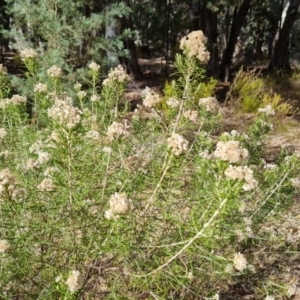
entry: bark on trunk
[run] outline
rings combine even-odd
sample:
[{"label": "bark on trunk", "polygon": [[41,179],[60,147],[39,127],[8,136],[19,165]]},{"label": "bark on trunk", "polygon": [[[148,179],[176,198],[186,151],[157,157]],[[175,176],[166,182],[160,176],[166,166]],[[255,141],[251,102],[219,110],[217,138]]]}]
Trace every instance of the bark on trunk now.
[{"label": "bark on trunk", "polygon": [[192,0],[190,4],[189,16],[190,20],[190,26],[189,30],[190,32],[199,30],[200,28],[200,12],[202,7],[201,4],[201,0]]},{"label": "bark on trunk", "polygon": [[208,41],[208,49],[210,52],[210,59],[207,66],[207,75],[217,77],[218,75],[219,62],[218,39],[218,27],[217,29],[218,20],[217,13],[211,10],[207,9],[207,1],[203,1],[200,9],[201,13],[201,27],[205,36],[207,37]]},{"label": "bark on trunk", "polygon": [[300,0],[291,0],[282,26],[279,31],[279,36],[277,41],[275,45],[274,51],[269,65],[269,70],[290,70],[289,55],[289,51],[290,37],[292,32],[293,26],[298,16],[298,9],[300,4]]},{"label": "bark on trunk", "polygon": [[[126,70],[131,74],[132,74],[135,80],[141,80],[143,77],[138,61],[137,54],[136,46],[133,39],[129,38],[125,40],[125,47],[129,50],[130,54],[130,56],[126,61]],[[131,15],[127,15],[129,16],[123,18],[122,23],[122,25],[123,29],[130,28],[128,29],[133,29],[133,27]],[[130,6],[129,0],[126,0],[125,2],[127,6]]]},{"label": "bark on trunk", "polygon": [[235,9],[232,22],[230,34],[226,49],[224,51],[222,57],[220,68],[219,77],[221,80],[228,81],[229,74],[236,43],[241,31],[241,29],[245,22],[248,11],[249,11],[251,0],[244,0],[241,5],[238,11]]}]

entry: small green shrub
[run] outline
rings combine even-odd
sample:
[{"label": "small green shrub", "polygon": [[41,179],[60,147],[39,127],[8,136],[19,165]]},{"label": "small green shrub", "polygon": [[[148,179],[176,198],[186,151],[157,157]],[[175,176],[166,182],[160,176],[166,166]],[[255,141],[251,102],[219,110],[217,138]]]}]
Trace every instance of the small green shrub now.
[{"label": "small green shrub", "polygon": [[[68,82],[59,66],[53,66],[47,70],[36,68],[39,56],[23,58],[28,69],[26,81],[31,88],[34,116],[26,115],[26,95],[0,99],[0,210],[1,218],[0,239],[0,268],[1,272],[0,297],[4,299],[74,299],[102,297],[109,299],[138,299],[142,294],[159,299],[200,299],[217,296],[220,287],[252,277],[255,273],[253,265],[260,266],[251,252],[262,239],[260,228],[271,216],[277,216],[290,206],[296,193],[300,163],[297,155],[282,151],[274,168],[268,167],[262,157],[265,152],[266,140],[272,128],[271,116],[263,112],[257,117],[247,133],[234,131],[217,136],[222,110],[214,97],[198,99],[201,83],[196,75],[203,74],[196,59],[187,52],[183,55],[178,54],[175,65],[182,76],[165,86],[164,108],[160,106],[161,97],[148,87],[142,92],[143,105],[129,114],[127,105],[121,106],[128,77],[121,67],[113,68],[102,84],[97,84],[100,73],[99,66],[92,62],[85,71],[86,88],[79,82]],[[261,287],[255,295],[258,300],[269,292],[264,281],[260,280]],[[263,244],[270,242],[264,234]],[[270,288],[275,296],[281,292]]]},{"label": "small green shrub", "polygon": [[283,101],[283,100],[279,94],[274,93],[267,88],[263,78],[260,77],[259,74],[252,72],[246,72],[240,69],[231,85],[230,90],[227,96],[226,100],[228,104],[243,112],[253,113],[257,112],[259,108],[265,107],[267,105],[271,105],[278,115],[285,115],[290,113],[292,109],[291,105]]}]

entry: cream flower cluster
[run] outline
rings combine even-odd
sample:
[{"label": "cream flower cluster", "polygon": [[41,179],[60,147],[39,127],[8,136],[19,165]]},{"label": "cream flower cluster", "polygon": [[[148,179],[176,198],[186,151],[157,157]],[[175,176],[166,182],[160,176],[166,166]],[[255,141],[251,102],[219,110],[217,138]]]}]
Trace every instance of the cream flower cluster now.
[{"label": "cream flower cluster", "polygon": [[116,81],[121,83],[126,82],[129,80],[129,77],[122,66],[120,65],[115,68],[110,70],[109,75],[108,73],[108,78],[107,78],[103,81],[103,85],[106,86],[110,84],[111,82]]},{"label": "cream flower cluster", "polygon": [[75,90],[79,91],[81,89],[82,85],[82,84],[77,81],[74,85]]},{"label": "cream flower cluster", "polygon": [[54,65],[48,69],[47,72],[48,75],[53,78],[58,78],[62,76],[62,72],[61,68],[55,65]]},{"label": "cream flower cluster", "polygon": [[249,155],[248,150],[244,148],[241,148],[240,145],[239,141],[229,141],[225,142],[219,141],[217,144],[216,149],[214,152],[214,156],[224,161],[227,161],[231,163],[239,163],[247,159]]},{"label": "cream flower cluster", "polygon": [[232,179],[245,180],[245,182],[243,186],[244,191],[248,191],[253,189],[257,187],[258,183],[258,182],[253,176],[253,170],[246,166],[233,166],[231,165],[225,170],[224,175]]},{"label": "cream flower cluster", "polygon": [[150,108],[155,107],[156,104],[160,102],[160,100],[159,95],[152,90],[148,87],[147,87],[142,91],[141,95],[143,99],[143,105]]},{"label": "cream flower cluster", "polygon": [[26,103],[27,99],[26,97],[21,96],[17,94],[16,94],[12,96],[13,97],[9,99],[7,98],[2,100],[0,104],[0,108],[5,109],[5,107],[12,104],[15,105],[20,105],[24,103]]},{"label": "cream flower cluster", "polygon": [[29,151],[31,153],[37,153],[37,152],[42,150],[45,146],[44,142],[41,140],[37,140],[30,146]]},{"label": "cream flower cluster", "polygon": [[198,111],[194,110],[188,110],[183,113],[184,117],[188,119],[192,122],[196,124],[197,123]]},{"label": "cream flower cluster", "polygon": [[180,100],[179,100],[175,98],[170,97],[167,101],[167,103],[166,101],[167,105],[171,107],[171,108],[175,108],[179,106],[180,104]]},{"label": "cream flower cluster", "polygon": [[179,134],[173,133],[170,138],[167,139],[168,144],[168,148],[171,148],[173,153],[176,155],[179,155],[187,151],[188,149],[189,143],[184,137]]},{"label": "cream flower cluster", "polygon": [[44,177],[43,181],[36,187],[41,191],[49,191],[47,192],[53,191],[57,188],[56,187],[53,181],[53,174],[59,172],[59,169],[55,167],[48,167],[44,172],[45,179]]},{"label": "cream flower cluster", "polygon": [[86,135],[87,138],[95,140],[99,140],[100,138],[100,133],[98,131],[94,130],[91,130],[87,132]]},{"label": "cream flower cluster", "polygon": [[60,170],[56,167],[47,167],[45,171],[44,172],[44,176],[47,177],[52,178],[54,173],[58,173],[59,171]]},{"label": "cream flower cluster", "polygon": [[116,219],[115,220],[119,217],[120,214],[125,214],[132,209],[131,201],[127,196],[125,193],[118,193],[116,192],[111,196],[109,201],[110,205],[110,209],[105,212],[105,216],[108,220],[112,219]]},{"label": "cream flower cluster", "polygon": [[72,100],[69,98],[63,100],[56,98],[54,105],[50,108],[47,111],[48,116],[53,119],[57,121],[61,124],[66,126],[68,128],[73,128],[79,123],[80,123],[82,112],[77,108],[72,105]]},{"label": "cream flower cluster", "polygon": [[9,248],[10,246],[7,240],[0,240],[0,253],[2,253],[6,252]]},{"label": "cream flower cluster", "polygon": [[198,30],[200,31],[194,31],[190,33],[186,36],[181,39],[180,44],[180,49],[184,50],[187,49],[190,57],[192,56],[196,56],[201,62],[206,63],[208,62],[210,58],[210,54],[206,48],[207,39],[204,35],[202,31]]},{"label": "cream flower cluster", "polygon": [[292,186],[298,189],[299,191],[300,189],[300,178],[298,177],[294,178],[292,178],[290,179]]},{"label": "cream flower cluster", "polygon": [[37,93],[47,92],[47,87],[46,85],[41,83],[37,83],[34,87],[34,92]]},{"label": "cream flower cluster", "polygon": [[216,98],[214,97],[206,97],[208,98],[203,98],[199,99],[199,105],[205,106],[206,110],[212,113],[216,113],[216,114],[220,112],[221,110],[220,106]]},{"label": "cream flower cluster", "polygon": [[264,113],[269,116],[271,115],[275,115],[275,112],[271,105],[268,105],[264,108],[260,108],[259,107],[258,112],[263,113]]},{"label": "cream flower cluster", "polygon": [[7,69],[4,65],[3,67],[3,64],[0,64],[0,73],[3,74],[7,74]]},{"label": "cream flower cluster", "polygon": [[158,113],[152,108],[147,107],[143,105],[140,105],[138,104],[136,109],[134,111],[134,118],[140,118],[145,120],[154,119],[159,117]]},{"label": "cream flower cluster", "polygon": [[96,64],[98,63],[92,62],[89,64],[89,68],[93,71],[98,72],[100,68],[100,65]]},{"label": "cream flower cluster", "polygon": [[14,94],[10,100],[10,102],[16,105],[19,105],[23,103],[26,103],[27,100],[26,97],[21,96],[17,94],[15,94],[15,96]]},{"label": "cream flower cluster", "polygon": [[34,49],[30,48],[26,48],[20,52],[21,58],[24,62],[25,59],[31,58],[35,58],[37,56],[37,52]]},{"label": "cream flower cluster", "polygon": [[235,253],[234,257],[233,262],[235,269],[241,272],[245,269],[246,269],[247,265],[247,261],[244,255],[239,252],[237,253]]},{"label": "cream flower cluster", "polygon": [[0,195],[2,194],[5,189],[5,187],[7,187],[12,190],[13,190],[16,183],[16,177],[12,174],[8,168],[4,169],[0,172]]},{"label": "cream flower cluster", "polygon": [[47,152],[39,151],[37,152],[38,158],[38,160],[37,160],[39,164],[42,164],[47,162],[51,159],[51,155]]},{"label": "cream flower cluster", "polygon": [[0,140],[2,140],[7,134],[7,132],[5,128],[0,128]]},{"label": "cream flower cluster", "polygon": [[91,102],[95,102],[100,100],[98,99],[100,99],[98,95],[92,95],[90,99]]},{"label": "cream flower cluster", "polygon": [[44,178],[42,181],[37,187],[40,191],[46,191],[51,192],[49,191],[54,191],[56,187],[54,184],[52,179],[50,178]]},{"label": "cream flower cluster", "polygon": [[87,93],[84,91],[78,91],[78,93],[77,94],[80,99],[84,99],[82,98],[86,97]]},{"label": "cream flower cluster", "polygon": [[122,136],[127,137],[131,134],[130,129],[131,131],[131,126],[128,120],[124,119],[122,123],[115,122],[115,121],[108,127],[107,134],[110,140],[121,137]]},{"label": "cream flower cluster", "polygon": [[0,173],[0,195],[2,195],[5,190],[9,190],[8,191],[13,199],[25,197],[25,190],[17,187],[17,180],[14,174],[12,174],[8,168],[5,169],[3,169]]},{"label": "cream flower cluster", "polygon": [[66,281],[66,285],[68,286],[69,290],[71,293],[75,293],[76,291],[80,289],[82,283],[81,280],[81,275],[79,271],[77,270],[73,270],[69,276]]}]

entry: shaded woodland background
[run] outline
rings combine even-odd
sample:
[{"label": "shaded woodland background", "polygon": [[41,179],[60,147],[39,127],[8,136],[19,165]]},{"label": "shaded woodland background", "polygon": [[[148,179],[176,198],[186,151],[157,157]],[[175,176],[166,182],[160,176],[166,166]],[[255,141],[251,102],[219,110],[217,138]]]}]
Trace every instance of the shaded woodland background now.
[{"label": "shaded woodland background", "polygon": [[166,62],[165,75],[169,75],[169,66],[179,48],[179,40],[190,31],[202,30],[208,39],[208,47],[211,57],[207,67],[207,74],[225,82],[229,80],[232,67],[247,64],[254,66],[264,64],[270,71],[290,72],[291,62],[297,64],[300,60],[300,34],[299,11],[300,0],[210,0],[133,0],[117,1],[75,0],[49,0],[45,1],[25,0],[0,0],[1,49],[2,59],[7,51],[21,50],[30,46],[41,53],[46,66],[56,63],[61,64],[68,71],[85,65],[91,60],[101,63],[105,70],[122,62],[136,80],[144,78],[137,59],[141,57],[164,57]]}]

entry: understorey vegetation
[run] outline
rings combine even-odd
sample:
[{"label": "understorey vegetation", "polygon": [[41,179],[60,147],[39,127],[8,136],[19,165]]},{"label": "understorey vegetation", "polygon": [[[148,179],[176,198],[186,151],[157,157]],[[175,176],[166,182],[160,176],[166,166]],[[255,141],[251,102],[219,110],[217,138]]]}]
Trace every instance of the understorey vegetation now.
[{"label": "understorey vegetation", "polygon": [[162,96],[147,87],[142,93],[143,103],[131,112],[124,96],[130,78],[121,66],[111,69],[101,82],[101,66],[92,61],[78,73],[80,78],[66,72],[57,64],[46,69],[39,66],[39,54],[33,49],[24,49],[19,53],[27,71],[22,95],[12,91],[14,85],[2,64],[0,72],[0,221],[0,299],[219,299],[231,286],[241,284],[251,277],[256,286],[255,299],[275,299],[295,294],[297,288],[290,280],[274,281],[266,274],[263,256],[296,255],[300,240],[279,232],[271,225],[290,209],[299,193],[300,183],[300,153],[282,148],[274,161],[268,162],[264,159],[276,112],[273,101],[262,101],[262,107],[255,102],[256,116],[246,132],[220,130],[224,109],[214,97],[199,98],[201,91],[206,89],[203,65],[210,58],[206,46],[206,39],[201,31],[196,31],[181,40],[181,54],[176,54],[177,79],[168,83],[166,95]]}]

